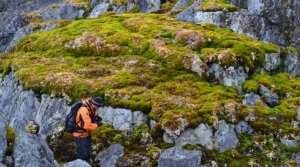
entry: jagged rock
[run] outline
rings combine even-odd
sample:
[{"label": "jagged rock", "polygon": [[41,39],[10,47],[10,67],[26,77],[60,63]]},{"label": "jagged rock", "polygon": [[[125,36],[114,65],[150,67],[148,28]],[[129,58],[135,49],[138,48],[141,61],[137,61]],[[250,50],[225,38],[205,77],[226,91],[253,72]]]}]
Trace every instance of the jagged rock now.
[{"label": "jagged rock", "polygon": [[279,66],[281,62],[281,59],[279,54],[277,53],[266,53],[265,55],[264,68],[267,72],[268,71],[276,70]]},{"label": "jagged rock", "polygon": [[235,148],[238,145],[239,141],[235,133],[234,129],[234,125],[228,124],[223,120],[219,121],[219,126],[214,136],[215,146],[216,150],[217,149],[221,152],[223,152],[229,149]]},{"label": "jagged rock", "polygon": [[259,92],[261,95],[265,97],[265,100],[266,104],[270,106],[271,107],[272,107],[276,106],[280,104],[278,94],[276,93],[272,93],[268,88],[263,85],[260,85]]},{"label": "jagged rock", "polygon": [[159,159],[158,162],[158,167],[179,167],[183,166],[188,167],[196,167],[201,164],[201,159],[202,155],[201,151],[188,151],[183,149],[179,146],[175,146],[166,150],[161,154]]},{"label": "jagged rock", "polygon": [[300,59],[298,54],[287,54],[284,62],[285,67],[284,71],[289,73],[294,77],[299,75],[300,73]]},{"label": "jagged rock", "polygon": [[208,149],[213,149],[213,137],[212,128],[206,124],[201,124],[195,129],[189,129],[183,132],[180,136],[180,137],[175,140],[176,144],[178,145],[195,144],[200,144]]},{"label": "jagged rock", "polygon": [[195,13],[196,10],[199,6],[204,0],[196,0],[193,4],[185,9],[180,13],[175,16],[177,19],[183,21],[188,22],[192,22],[194,21]]},{"label": "jagged rock", "polygon": [[70,4],[57,4],[53,6],[52,6],[40,11],[40,17],[44,20],[60,20],[64,19],[69,20],[73,20],[77,18],[81,18],[82,17],[84,13],[84,9],[82,7],[74,6]]},{"label": "jagged rock", "polygon": [[264,10],[264,5],[263,0],[250,0],[252,1],[248,1],[247,8],[248,6],[248,10],[251,14],[255,14],[258,15],[262,14],[263,8]]},{"label": "jagged rock", "polygon": [[115,167],[118,160],[118,159],[124,155],[124,147],[122,145],[118,144],[113,144],[105,151],[99,153],[95,159],[96,161],[100,161],[99,164],[99,166],[104,167]]},{"label": "jagged rock", "polygon": [[179,8],[187,5],[191,2],[188,0],[179,0],[174,6],[171,10],[171,11],[175,11],[179,9]]},{"label": "jagged rock", "polygon": [[258,99],[259,101],[260,97],[260,96],[256,94],[252,93],[248,94],[245,94],[244,98],[242,102],[244,104],[250,106],[255,106],[255,105]]},{"label": "jagged rock", "polygon": [[7,146],[6,133],[7,129],[6,131],[6,124],[4,122],[0,121],[0,149],[1,147],[0,152],[0,162],[2,162],[4,160]]},{"label": "jagged rock", "polygon": [[[157,122],[156,121],[151,119],[150,122],[151,131],[153,128],[154,128]],[[300,121],[300,117],[299,115],[299,119]],[[299,109],[299,111],[300,111],[300,110]]]},{"label": "jagged rock", "polygon": [[15,143],[13,155],[14,159],[14,163],[15,167],[23,167],[42,166],[47,166],[58,167],[58,165],[54,158],[52,151],[49,148],[45,140],[39,136],[32,135],[25,132],[20,131],[20,132],[16,134],[16,138]]},{"label": "jagged rock", "polygon": [[35,120],[40,126],[40,134],[45,135],[46,135],[53,131],[60,123],[64,121],[67,110],[71,108],[67,106],[67,100],[63,98],[52,98],[49,96],[44,94],[42,95],[41,96],[41,101],[40,106],[37,111],[37,114]]},{"label": "jagged rock", "polygon": [[101,118],[102,118],[104,123],[108,123],[112,124],[115,129],[118,130],[130,130],[132,127],[132,114],[131,110],[125,109],[116,108],[116,109],[109,107],[104,107],[102,112],[100,114]]},{"label": "jagged rock", "polygon": [[13,166],[14,160],[13,162],[13,157],[11,156],[6,156],[4,162],[5,164],[9,166]]},{"label": "jagged rock", "polygon": [[28,133],[34,134],[35,135],[39,133],[39,125],[34,121],[29,121],[27,125],[25,127],[25,131]]},{"label": "jagged rock", "polygon": [[160,0],[140,0],[138,1],[139,11],[143,13],[148,13],[159,10],[160,8],[160,4],[161,4]]},{"label": "jagged rock", "polygon": [[224,27],[225,25],[225,19],[226,21],[225,13],[221,12],[205,12],[199,11],[201,12],[196,12],[194,19],[194,22],[197,24],[203,24],[208,23],[213,24],[219,27]]},{"label": "jagged rock", "polygon": [[96,18],[102,14],[108,11],[109,3],[106,3],[102,2],[100,3],[94,7],[90,14],[89,13],[89,18]]},{"label": "jagged rock", "polygon": [[70,162],[67,163],[62,166],[64,167],[91,167],[91,165],[85,161],[80,159],[77,159],[77,160]]},{"label": "jagged rock", "polygon": [[148,116],[142,112],[140,111],[137,111],[133,112],[133,117],[132,124],[133,122],[133,127],[137,127],[141,125],[143,122],[147,122],[148,120]]},{"label": "jagged rock", "polygon": [[291,140],[283,138],[281,138],[280,141],[284,144],[290,147],[296,147],[298,145],[298,141],[296,140]]},{"label": "jagged rock", "polygon": [[245,71],[243,67],[235,67],[231,66],[225,69],[224,69],[218,64],[214,63],[209,66],[209,76],[210,80],[217,81],[227,86],[236,86],[241,87],[244,81],[248,78],[248,74]]},{"label": "jagged rock", "polygon": [[50,24],[45,26],[44,26],[38,29],[33,29],[32,27],[28,26],[18,29],[14,35],[13,38],[7,47],[6,46],[5,52],[8,52],[18,41],[20,39],[30,34],[44,30],[51,30],[57,27],[59,25],[55,24]]},{"label": "jagged rock", "polygon": [[236,132],[239,133],[244,133],[253,134],[254,131],[248,123],[244,121],[240,121],[235,127]]}]

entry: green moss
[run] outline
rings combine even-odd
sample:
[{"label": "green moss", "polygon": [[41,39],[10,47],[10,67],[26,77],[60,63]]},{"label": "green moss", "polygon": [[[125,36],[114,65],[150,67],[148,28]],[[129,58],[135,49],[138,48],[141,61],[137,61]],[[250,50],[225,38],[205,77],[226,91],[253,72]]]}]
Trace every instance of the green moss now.
[{"label": "green moss", "polygon": [[255,80],[247,80],[247,81],[243,83],[243,90],[248,93],[257,93],[259,88],[259,82],[258,82]]},{"label": "green moss", "polygon": [[228,3],[227,0],[205,0],[204,3],[203,1],[199,7],[199,10],[204,11],[224,11],[228,12],[226,11],[232,12],[237,10],[237,7],[235,5],[231,4]]},{"label": "green moss", "polygon": [[13,128],[9,126],[7,126],[7,132],[6,130],[7,140],[7,144],[6,155],[11,156],[13,153],[14,146],[15,140],[15,132]]}]

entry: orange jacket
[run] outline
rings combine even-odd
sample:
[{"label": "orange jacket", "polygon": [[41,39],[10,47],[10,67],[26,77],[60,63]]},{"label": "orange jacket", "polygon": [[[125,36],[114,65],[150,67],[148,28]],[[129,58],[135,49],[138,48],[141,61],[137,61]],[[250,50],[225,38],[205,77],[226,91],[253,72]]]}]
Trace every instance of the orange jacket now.
[{"label": "orange jacket", "polygon": [[[82,102],[84,103],[82,104],[89,106],[91,110],[91,113],[89,112],[88,108],[84,106],[80,107],[77,113],[76,118],[77,126],[82,128],[86,130],[86,132],[74,132],[73,135],[75,137],[85,137],[89,136],[91,131],[97,128],[99,126],[95,123],[92,123],[91,117],[96,115],[96,111],[90,107],[91,105],[89,101],[90,100],[86,100]],[[91,116],[89,115],[91,114]]]}]

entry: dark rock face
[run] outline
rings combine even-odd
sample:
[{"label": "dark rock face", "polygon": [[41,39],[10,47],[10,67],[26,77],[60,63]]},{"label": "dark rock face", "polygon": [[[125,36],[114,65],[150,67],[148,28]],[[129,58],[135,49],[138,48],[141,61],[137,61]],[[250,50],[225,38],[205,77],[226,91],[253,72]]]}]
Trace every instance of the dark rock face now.
[{"label": "dark rock face", "polygon": [[190,167],[196,167],[200,165],[201,161],[202,154],[201,151],[189,151],[185,150],[178,146],[175,146],[164,151],[161,155],[158,161],[158,167],[183,167],[181,166]]},{"label": "dark rock face", "polygon": [[0,149],[1,147],[0,152],[0,162],[4,160],[5,156],[6,149],[7,145],[6,134],[6,124],[4,122],[0,121]]},{"label": "dark rock face", "polygon": [[107,150],[100,153],[98,155],[96,158],[96,161],[100,161],[99,164],[99,166],[104,167],[112,167],[116,166],[116,161],[117,163],[118,159],[124,155],[124,147],[122,145],[118,144],[112,144]]},{"label": "dark rock face", "polygon": [[20,132],[19,134],[18,132],[15,142],[15,146],[13,155],[14,157],[15,163],[15,167],[22,167],[43,166],[49,166],[54,167],[58,166],[57,162],[54,159],[53,153],[52,153],[44,139],[43,139],[39,136],[32,135],[25,132]]}]

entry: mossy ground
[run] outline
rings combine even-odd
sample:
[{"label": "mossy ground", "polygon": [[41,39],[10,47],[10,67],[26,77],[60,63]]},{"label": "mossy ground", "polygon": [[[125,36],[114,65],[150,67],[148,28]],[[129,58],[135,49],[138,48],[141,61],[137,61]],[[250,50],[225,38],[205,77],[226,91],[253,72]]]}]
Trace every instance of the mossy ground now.
[{"label": "mossy ground", "polygon": [[223,11],[230,12],[238,10],[236,9],[238,8],[234,5],[227,2],[229,1],[225,0],[206,0],[199,6],[199,10],[208,12],[209,10],[209,12],[214,11]]},{"label": "mossy ground", "polygon": [[7,156],[11,156],[13,153],[14,144],[15,140],[15,132],[13,128],[9,126],[7,126],[7,132],[6,130],[7,138],[7,145],[6,154]]},{"label": "mossy ground", "polygon": [[[195,54],[205,63],[217,62],[226,67],[239,64],[244,66],[253,74],[255,69],[263,64],[265,53],[279,52],[279,47],[275,45],[256,41],[245,35],[239,35],[226,28],[220,28],[210,25],[198,25],[180,22],[167,15],[149,14],[125,14],[121,15],[107,14],[95,19],[89,19],[64,22],[64,26],[50,31],[42,31],[28,36],[20,40],[11,52],[0,55],[1,73],[6,74],[11,70],[15,71],[16,76],[25,88],[34,90],[38,94],[43,93],[66,97],[71,103],[87,96],[101,96],[105,99],[106,105],[128,108],[134,110],[141,110],[158,122],[151,134],[155,136],[161,136],[161,127],[177,128],[176,119],[185,117],[190,127],[194,127],[203,122],[212,125],[214,121],[224,119],[228,122],[235,123],[253,111],[258,117],[257,121],[250,123],[254,128],[266,134],[276,132],[283,135],[299,132],[298,128],[293,128],[290,122],[294,119],[299,99],[299,93],[298,78],[292,79],[286,74],[280,74],[273,76],[265,74],[253,75],[244,85],[244,91],[249,92],[257,92],[259,84],[263,84],[281,95],[290,92],[291,98],[281,98],[280,105],[272,108],[260,103],[253,107],[239,105],[243,98],[236,90],[236,87],[227,87],[210,83],[205,78],[190,70],[191,62],[186,61],[187,55]],[[129,141],[124,139],[124,135],[106,125],[95,132],[93,142],[104,144],[97,147],[102,150],[112,143],[128,141],[124,144],[128,149],[134,138]],[[238,111],[227,110],[227,104],[231,104]],[[133,136],[138,139],[141,131],[137,130]],[[153,151],[146,150],[144,153],[152,154]],[[234,113],[235,119],[230,119]]]}]

